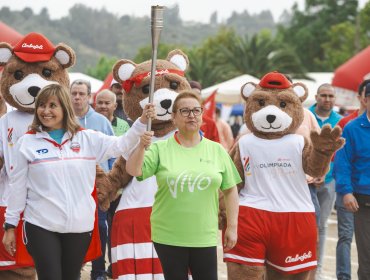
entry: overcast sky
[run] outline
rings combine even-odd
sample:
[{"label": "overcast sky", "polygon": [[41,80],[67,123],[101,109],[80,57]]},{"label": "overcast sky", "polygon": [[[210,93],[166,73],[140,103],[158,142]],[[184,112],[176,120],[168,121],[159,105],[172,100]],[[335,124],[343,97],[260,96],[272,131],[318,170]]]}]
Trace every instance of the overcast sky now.
[{"label": "overcast sky", "polygon": [[[55,19],[67,15],[69,9],[78,2],[88,6],[99,9],[105,7],[107,10],[120,16],[125,14],[139,16],[147,15],[150,16],[150,6],[155,5],[172,6],[178,3],[180,8],[180,15],[183,20],[188,21],[209,22],[210,15],[216,10],[218,13],[219,20],[225,20],[231,15],[232,11],[242,12],[247,9],[250,14],[258,13],[264,10],[270,10],[277,21],[284,9],[290,10],[294,3],[297,2],[300,9],[304,8],[305,0],[202,0],[179,0],[175,1],[165,0],[103,0],[99,1],[95,0],[28,0],[0,0],[0,7],[7,6],[12,10],[21,10],[27,7],[32,8],[35,13],[39,13],[42,7],[47,7],[51,18]],[[360,7],[364,6],[367,0],[359,0]]]}]

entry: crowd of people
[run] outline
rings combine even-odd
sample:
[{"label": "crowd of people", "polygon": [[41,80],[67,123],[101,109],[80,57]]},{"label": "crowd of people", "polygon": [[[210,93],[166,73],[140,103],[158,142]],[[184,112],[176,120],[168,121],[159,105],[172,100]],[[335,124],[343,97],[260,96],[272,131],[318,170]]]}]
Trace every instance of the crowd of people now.
[{"label": "crowd of people", "polygon": [[[237,185],[241,179],[228,153],[240,135],[251,133],[247,128],[232,127],[220,117],[220,108],[216,108],[216,120],[205,118],[200,95],[201,85],[194,81],[189,83],[193,89],[180,93],[173,102],[171,119],[178,130],[170,138],[152,143],[153,132],[145,132],[147,119],[155,119],[156,113],[153,104],[146,105],[140,118],[134,122],[126,117],[122,104],[124,91],[120,83],[113,80],[110,88],[99,92],[93,99],[90,82],[83,80],[74,80],[69,89],[53,84],[42,89],[36,97],[34,118],[29,131],[16,142],[18,149],[16,164],[9,179],[11,190],[5,215],[3,246],[13,256],[17,247],[15,229],[22,221],[26,240],[26,247],[34,262],[39,279],[78,279],[87,253],[91,248],[93,242],[99,242],[102,255],[92,261],[91,280],[102,280],[112,276],[110,234],[117,205],[120,199],[120,192],[113,200],[107,212],[97,207],[94,195],[94,184],[97,162],[106,173],[111,170],[116,158],[122,156],[127,160],[127,172],[139,181],[155,176],[158,185],[151,216],[151,238],[160,261],[165,279],[187,279],[190,271],[194,279],[217,280],[218,198],[220,190],[223,194],[226,208],[227,222],[223,242],[225,252],[233,248],[237,242],[238,213],[239,209]],[[327,238],[328,219],[333,209],[337,210],[338,224],[338,242],[336,250],[336,276],[342,280],[351,279],[351,241],[355,233],[359,259],[359,280],[370,279],[370,227],[370,177],[369,173],[370,151],[366,144],[370,126],[370,80],[365,80],[359,87],[358,97],[362,107],[344,118],[333,110],[336,96],[335,89],[329,84],[320,85],[317,90],[316,102],[312,107],[305,109],[303,122],[296,133],[309,138],[312,131],[318,132],[326,124],[342,127],[346,145],[336,153],[325,176],[318,178],[306,177],[316,217],[318,250],[318,263],[316,273],[311,279],[321,279],[323,272],[325,242]],[[193,188],[190,195],[183,191],[185,179],[189,181]],[[6,114],[6,105],[0,94],[0,115]],[[108,247],[109,265],[104,260]],[[93,237],[98,227],[99,238]],[[178,180],[168,182],[169,176]],[[0,179],[5,178],[1,169]],[[200,157],[202,162],[193,160]],[[217,164],[207,165],[210,161]]]}]

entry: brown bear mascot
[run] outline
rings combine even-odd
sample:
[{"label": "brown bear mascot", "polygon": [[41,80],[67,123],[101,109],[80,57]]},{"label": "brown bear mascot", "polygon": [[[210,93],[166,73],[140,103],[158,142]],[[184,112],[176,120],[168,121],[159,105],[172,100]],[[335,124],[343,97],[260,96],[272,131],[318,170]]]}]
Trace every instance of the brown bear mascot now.
[{"label": "brown bear mascot", "polygon": [[[140,182],[128,175],[125,169],[125,160],[121,157],[116,161],[112,170],[109,175],[114,191],[110,197],[114,198],[118,190],[123,188],[122,195],[113,220],[111,240],[112,244],[112,270],[114,279],[125,277],[163,279],[161,266],[151,240],[150,216],[155,194],[157,189],[156,177],[152,177]],[[152,121],[152,129],[154,133],[153,141],[169,138],[174,133],[175,127],[171,119],[173,101],[181,90],[189,90],[190,86],[184,75],[189,63],[186,55],[180,49],[169,52],[167,59],[157,59],[153,102],[155,105],[157,117]],[[151,61],[148,61],[138,64],[128,60],[119,60],[113,68],[113,75],[115,80],[121,83],[125,91],[123,98],[124,109],[129,119],[136,120],[141,114],[144,106],[148,103]]]},{"label": "brown bear mascot", "polygon": [[282,73],[273,72],[265,75],[258,84],[248,83],[242,87],[242,97],[246,101],[244,117],[246,125],[252,133],[241,137],[230,153],[243,180],[239,187],[239,198],[238,241],[236,246],[224,254],[224,259],[227,263],[229,280],[292,279],[309,279],[311,270],[314,270],[317,264],[316,257],[316,243],[317,233],[314,209],[306,179],[305,174],[315,177],[323,176],[327,172],[331,158],[336,150],[344,144],[344,140],[340,138],[341,130],[337,127],[332,129],[328,126],[323,127],[321,133],[312,132],[309,140],[294,133],[303,121],[303,111],[302,102],[308,97],[308,92],[305,86],[299,83],[292,84]]}]

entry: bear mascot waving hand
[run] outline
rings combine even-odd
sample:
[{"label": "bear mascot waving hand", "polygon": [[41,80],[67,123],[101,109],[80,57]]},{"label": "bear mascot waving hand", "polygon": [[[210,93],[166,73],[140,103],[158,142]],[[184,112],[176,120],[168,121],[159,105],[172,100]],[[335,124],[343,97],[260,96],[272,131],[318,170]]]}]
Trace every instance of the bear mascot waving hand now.
[{"label": "bear mascot waving hand", "polygon": [[224,258],[227,263],[229,280],[247,279],[252,280],[269,279],[308,279],[311,270],[315,269],[317,263],[316,258],[316,241],[317,233],[314,208],[310,195],[305,174],[315,177],[321,177],[327,172],[330,161],[335,151],[344,144],[344,140],[340,138],[341,130],[337,127],[332,129],[328,126],[324,126],[320,134],[312,132],[309,140],[294,133],[303,121],[303,111],[302,102],[308,97],[308,92],[305,86],[299,83],[292,84],[282,73],[272,72],[265,75],[258,84],[248,83],[242,87],[242,97],[246,101],[244,117],[247,127],[253,133],[242,136],[232,150],[231,155],[243,180],[239,187],[239,199],[238,240],[237,245],[232,249],[224,254]]}]

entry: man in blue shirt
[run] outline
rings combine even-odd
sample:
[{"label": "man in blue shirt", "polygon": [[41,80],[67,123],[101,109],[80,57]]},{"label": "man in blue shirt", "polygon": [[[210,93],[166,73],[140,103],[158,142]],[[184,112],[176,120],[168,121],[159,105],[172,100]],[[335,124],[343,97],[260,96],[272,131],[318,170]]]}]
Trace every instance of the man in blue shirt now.
[{"label": "man in blue shirt", "polygon": [[[315,211],[320,211],[318,228],[319,232],[319,249],[317,273],[317,278],[320,278],[323,262],[325,243],[327,226],[327,222],[333,208],[335,200],[335,182],[332,173],[332,163],[330,169],[323,180],[325,182],[317,181],[316,184],[310,185],[310,189],[314,204],[316,201]],[[309,108],[316,118],[321,129],[326,124],[330,124],[331,128],[335,127],[338,122],[342,117],[341,115],[333,111],[336,96],[334,87],[326,83],[318,87],[316,98],[316,104]],[[319,205],[316,205],[318,201]]]},{"label": "man in blue shirt", "polygon": [[[72,82],[70,89],[71,98],[74,111],[78,118],[81,126],[87,129],[99,131],[107,135],[114,135],[113,129],[108,119],[102,115],[94,111],[94,109],[89,106],[89,100],[91,96],[91,87],[90,82],[83,80],[76,80]],[[98,207],[99,227],[102,251],[102,257],[92,262],[91,280],[106,280],[105,263],[105,255],[107,240],[107,213],[102,211]],[[109,160],[100,164],[105,172],[109,171]]]},{"label": "man in blue shirt", "polygon": [[[336,271],[337,279],[342,280],[351,280],[351,245],[353,237],[354,231],[354,214],[350,211],[347,210],[343,203],[343,195],[337,192],[336,200],[335,207],[336,205],[337,216],[338,240],[336,248]],[[343,129],[349,122],[361,115],[366,111],[365,95],[366,85],[370,83],[370,78],[362,82],[359,87],[357,96],[359,100],[360,104],[360,108],[349,115],[343,118],[339,121],[337,125]],[[334,165],[334,172],[335,170],[335,163]],[[334,173],[334,177],[336,177]]]},{"label": "man in blue shirt", "polygon": [[343,203],[347,210],[354,213],[354,220],[355,236],[358,253],[358,264],[359,262],[358,277],[361,280],[370,279],[370,186],[370,147],[369,143],[370,135],[370,84],[367,84],[365,90],[365,103],[367,111],[357,118],[348,123],[344,128],[343,133],[346,143],[344,147],[338,151],[335,157],[334,168],[335,178],[337,182],[336,187],[336,191],[343,196]]}]

